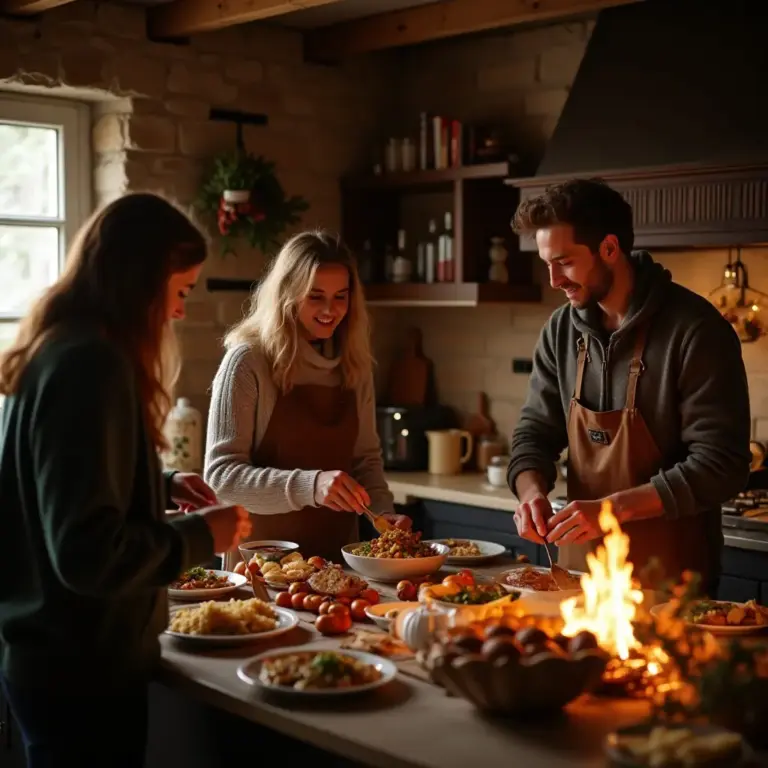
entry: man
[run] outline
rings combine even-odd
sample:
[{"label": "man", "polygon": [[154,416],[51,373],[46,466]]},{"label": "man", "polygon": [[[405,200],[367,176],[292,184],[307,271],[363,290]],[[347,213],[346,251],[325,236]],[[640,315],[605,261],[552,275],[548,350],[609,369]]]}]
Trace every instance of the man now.
[{"label": "man", "polygon": [[[520,203],[512,227],[519,234],[535,236],[539,254],[549,269],[551,286],[564,292],[568,302],[553,313],[541,334],[535,350],[528,396],[512,440],[508,484],[521,502],[514,519],[520,535],[530,540],[558,545],[560,565],[585,570],[587,552],[601,540],[598,515],[603,499],[612,501],[614,514],[630,538],[630,560],[638,577],[652,556],[658,559],[668,578],[678,578],[685,568],[701,573],[704,590],[716,589],[723,543],[720,505],[744,489],[749,471],[750,414],[747,382],[738,339],[730,325],[708,301],[671,280],[671,274],[645,252],[632,253],[634,237],[632,210],[619,193],[600,181],[576,179],[551,187],[539,196]],[[555,460],[568,447],[568,505],[555,515],[547,498],[555,479]]]}]

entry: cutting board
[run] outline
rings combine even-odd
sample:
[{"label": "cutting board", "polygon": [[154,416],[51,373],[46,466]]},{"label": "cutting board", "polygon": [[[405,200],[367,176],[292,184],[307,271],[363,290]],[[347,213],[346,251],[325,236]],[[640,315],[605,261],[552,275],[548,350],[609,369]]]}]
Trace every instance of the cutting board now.
[{"label": "cutting board", "polygon": [[483,392],[478,393],[477,411],[469,416],[465,429],[472,434],[476,442],[479,437],[496,433],[494,421],[489,417],[489,406],[487,394]]},{"label": "cutting board", "polygon": [[432,374],[432,362],[424,356],[422,348],[422,335],[420,329],[412,328],[407,331],[406,341],[402,355],[394,361],[390,369],[389,380],[387,390],[387,400],[389,405],[408,406],[423,406],[427,404]]}]

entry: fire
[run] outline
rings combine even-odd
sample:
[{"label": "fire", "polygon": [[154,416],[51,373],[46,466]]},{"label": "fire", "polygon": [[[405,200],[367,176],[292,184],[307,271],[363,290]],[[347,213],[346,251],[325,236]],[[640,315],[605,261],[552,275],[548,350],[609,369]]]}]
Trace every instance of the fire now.
[{"label": "fire", "polygon": [[640,645],[634,634],[632,623],[643,600],[643,593],[632,584],[633,564],[627,561],[629,550],[629,537],[622,532],[609,501],[603,501],[599,517],[599,524],[605,535],[603,543],[594,554],[587,554],[588,572],[582,577],[581,584],[583,595],[564,601],[561,605],[561,615],[565,623],[563,634],[571,636],[583,630],[593,632],[602,648],[623,660],[628,659],[632,650],[637,649]]},{"label": "fire", "polygon": [[[563,635],[571,636],[585,629],[595,635],[601,647],[614,657],[615,662],[609,665],[608,676],[615,679],[640,676],[645,681],[660,674],[670,661],[668,656],[659,646],[644,646],[636,637],[633,626],[644,599],[643,593],[632,580],[633,566],[627,559],[629,552],[629,536],[623,533],[608,501],[603,501],[599,517],[599,524],[605,536],[602,544],[594,552],[587,555],[588,572],[581,579],[582,595],[565,601],[561,605],[561,616],[564,622]],[[662,682],[657,678],[656,686]]]}]

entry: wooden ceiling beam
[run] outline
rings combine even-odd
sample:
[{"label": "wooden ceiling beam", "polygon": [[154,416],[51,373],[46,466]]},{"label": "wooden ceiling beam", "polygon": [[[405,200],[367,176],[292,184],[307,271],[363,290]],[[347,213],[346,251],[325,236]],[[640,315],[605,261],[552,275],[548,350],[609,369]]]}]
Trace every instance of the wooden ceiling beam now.
[{"label": "wooden ceiling beam", "polygon": [[341,0],[174,0],[174,2],[152,8],[148,12],[148,23],[151,36],[158,39],[169,39],[185,37],[230,26],[269,18],[308,8],[336,3]]},{"label": "wooden ceiling beam", "polygon": [[0,0],[0,13],[12,15],[28,15],[35,14],[50,10],[58,6],[65,5],[75,0]]},{"label": "wooden ceiling beam", "polygon": [[352,55],[410,45],[526,23],[549,21],[580,14],[596,12],[607,8],[626,4],[640,0],[444,0],[425,5],[389,12],[313,30],[307,33],[305,49],[308,59],[319,61],[332,61]]}]

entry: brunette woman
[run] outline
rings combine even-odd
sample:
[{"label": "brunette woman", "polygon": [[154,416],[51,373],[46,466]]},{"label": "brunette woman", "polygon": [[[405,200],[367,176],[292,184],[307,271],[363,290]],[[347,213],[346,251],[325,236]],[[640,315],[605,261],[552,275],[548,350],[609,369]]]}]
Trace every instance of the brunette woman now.
[{"label": "brunette woman", "polygon": [[[226,337],[227,353],[215,378],[209,419],[205,477],[220,499],[245,506],[253,515],[253,538],[290,540],[299,543],[305,556],[318,555],[339,561],[341,547],[356,540],[357,516],[366,504],[375,513],[393,515],[393,499],[384,477],[376,420],[368,317],[353,257],[337,236],[324,232],[304,232],[286,242],[253,296],[250,312]],[[410,519],[394,515],[395,524],[408,527]]]},{"label": "brunette woman", "polygon": [[61,278],[43,295],[23,321],[15,344],[0,358],[0,392],[5,396],[0,443],[0,645],[2,656],[2,686],[24,737],[29,768],[135,768],[143,764],[146,736],[147,680],[159,653],[158,635],[167,625],[166,586],[188,567],[208,561],[215,551],[228,550],[250,532],[247,512],[234,506],[208,506],[169,524],[164,519],[169,500],[197,508],[216,497],[196,475],[161,476],[157,452],[164,444],[162,427],[170,406],[169,393],[176,369],[170,320],[183,317],[185,299],[194,286],[207,252],[204,238],[184,214],[155,194],[130,194],[109,204],[82,229],[71,249]]}]

